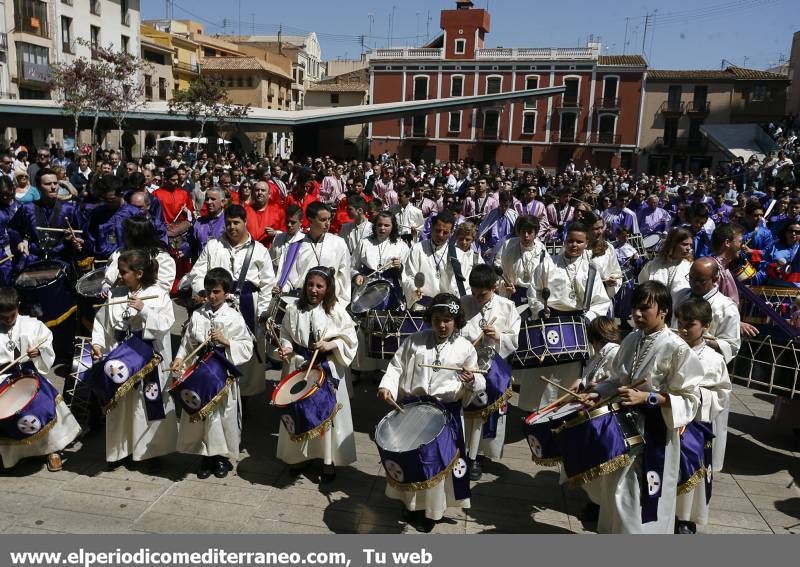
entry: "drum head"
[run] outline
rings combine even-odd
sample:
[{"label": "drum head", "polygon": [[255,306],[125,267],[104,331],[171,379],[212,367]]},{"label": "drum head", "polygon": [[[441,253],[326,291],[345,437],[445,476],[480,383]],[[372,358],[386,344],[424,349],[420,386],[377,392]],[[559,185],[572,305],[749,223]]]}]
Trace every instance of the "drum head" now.
[{"label": "drum head", "polygon": [[288,406],[309,396],[318,388],[318,384],[322,377],[322,370],[318,367],[314,367],[308,374],[308,380],[304,379],[306,373],[306,369],[300,369],[289,374],[277,385],[272,395],[272,401],[275,406],[282,407]]},{"label": "drum head", "polygon": [[583,408],[582,404],[575,402],[570,402],[554,410],[544,414],[539,415],[534,412],[533,417],[529,416],[525,419],[526,424],[530,425],[547,422],[564,417]]},{"label": "drum head", "polygon": [[14,415],[25,408],[36,395],[39,388],[39,382],[37,378],[33,377],[23,377],[9,383],[0,393],[0,419],[5,419]]},{"label": "drum head", "polygon": [[98,299],[102,297],[102,290],[105,272],[105,268],[98,268],[86,274],[79,279],[76,284],[77,293],[83,297],[90,299]]},{"label": "drum head", "polygon": [[65,265],[58,262],[50,261],[42,261],[33,263],[24,269],[22,273],[16,278],[15,286],[25,288],[33,288],[48,284],[56,280],[65,269]]},{"label": "drum head", "polygon": [[651,234],[644,237],[643,240],[643,245],[646,249],[650,249],[656,246],[660,243],[662,237],[658,234]]},{"label": "drum head", "polygon": [[391,290],[391,286],[390,282],[383,280],[379,280],[367,284],[363,292],[358,295],[354,299],[351,306],[351,310],[354,314],[358,314],[375,309],[384,303],[389,296]]},{"label": "drum head", "polygon": [[396,452],[403,452],[413,450],[434,440],[444,428],[447,422],[446,416],[441,409],[429,403],[421,402],[416,402],[404,405],[405,414],[394,410],[381,420],[376,428],[375,440],[379,447],[387,451]]}]

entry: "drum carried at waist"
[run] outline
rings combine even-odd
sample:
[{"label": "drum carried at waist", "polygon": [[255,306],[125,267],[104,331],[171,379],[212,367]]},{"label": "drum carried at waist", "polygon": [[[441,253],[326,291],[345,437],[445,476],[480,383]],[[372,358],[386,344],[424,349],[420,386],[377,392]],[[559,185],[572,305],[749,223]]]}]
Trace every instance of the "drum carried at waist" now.
[{"label": "drum carried at waist", "polygon": [[532,455],[533,462],[546,466],[554,466],[561,462],[561,452],[555,440],[554,431],[562,425],[568,416],[573,416],[575,411],[583,407],[581,403],[569,403],[550,412],[544,413],[533,412],[526,417],[524,421],[526,436]]},{"label": "drum carried at waist", "polygon": [[105,267],[92,270],[79,278],[76,284],[76,289],[78,296],[78,314],[80,322],[87,330],[91,330],[94,318],[97,311],[94,305],[103,301],[103,288],[105,280]]},{"label": "drum carried at waist", "polygon": [[59,393],[47,380],[32,369],[23,368],[22,372],[9,378],[0,385],[0,443],[11,444],[26,444],[31,443],[45,435],[56,423],[56,406],[60,399]]},{"label": "drum carried at waist", "polygon": [[55,260],[44,260],[29,264],[17,277],[14,284],[19,293],[22,312],[39,319],[49,327],[54,327],[66,321],[77,309],[76,303],[69,280],[69,268],[66,263]]},{"label": "drum carried at waist", "polygon": [[528,368],[536,366],[545,366],[567,361],[584,360],[588,354],[588,342],[586,336],[585,320],[581,312],[564,312],[553,314],[548,319],[531,320],[523,318],[516,352],[511,355],[510,361],[513,368]]},{"label": "drum carried at waist", "polygon": [[400,312],[380,311],[372,311],[367,313],[366,324],[366,332],[369,337],[369,343],[367,349],[368,355],[373,358],[386,359],[392,358],[405,338],[416,332],[431,328],[425,323],[422,314],[413,314],[409,311]]},{"label": "drum carried at waist", "polygon": [[665,239],[664,234],[655,233],[646,236],[642,238],[642,246],[647,257],[652,259],[657,255],[661,248]]},{"label": "drum carried at waist", "polygon": [[329,429],[336,414],[341,407],[336,400],[336,391],[320,366],[315,366],[310,369],[301,368],[287,375],[275,388],[271,397],[271,404],[278,408],[281,415],[281,421],[292,441],[300,442],[320,437]]},{"label": "drum carried at waist", "polygon": [[169,385],[167,389],[177,405],[181,406],[189,415],[192,422],[200,421],[210,415],[228,392],[232,383],[241,373],[227,358],[224,353],[215,349],[208,352]]}]

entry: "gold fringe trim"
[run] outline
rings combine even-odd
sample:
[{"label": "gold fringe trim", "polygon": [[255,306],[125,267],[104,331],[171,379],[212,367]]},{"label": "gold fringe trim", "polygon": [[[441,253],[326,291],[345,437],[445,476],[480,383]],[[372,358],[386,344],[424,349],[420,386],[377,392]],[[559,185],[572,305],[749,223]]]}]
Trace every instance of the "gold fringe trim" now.
[{"label": "gold fringe trim", "polygon": [[541,466],[551,467],[555,467],[560,465],[562,460],[561,457],[540,458],[538,457],[532,456],[533,462]]},{"label": "gold fringe trim", "polygon": [[294,435],[290,434],[290,439],[295,442],[302,442],[311,440],[322,436],[330,427],[335,416],[342,407],[342,405],[337,403],[330,417],[325,420],[319,425],[313,429],[301,434]]},{"label": "gold fringe trim", "polygon": [[92,266],[94,262],[95,258],[93,257],[88,257],[83,259],[76,261],[76,265],[81,268],[88,268]]},{"label": "gold fringe trim", "polygon": [[705,480],[706,474],[706,467],[702,467],[696,471],[685,483],[678,485],[677,490],[677,495],[685,494],[695,489],[699,484]]},{"label": "gold fringe trim", "polygon": [[423,481],[411,483],[399,483],[387,475],[386,478],[387,483],[398,490],[407,491],[411,491],[426,490],[434,487],[440,483],[446,476],[452,473],[452,470],[460,457],[460,451],[457,449],[453,460],[439,473],[430,479]]},{"label": "gold fringe trim", "polygon": [[713,441],[708,441],[704,446],[704,448],[709,449],[713,448]]},{"label": "gold fringe trim", "polygon": [[106,415],[117,406],[122,397],[126,395],[129,391],[161,362],[162,358],[160,354],[154,353],[153,358],[140,370],[132,376],[116,390],[113,398],[109,403],[102,407],[103,414]]},{"label": "gold fringe trim", "polygon": [[513,397],[513,390],[510,386],[496,401],[483,408],[475,410],[463,410],[464,418],[473,419],[480,417],[485,422],[487,421],[490,415],[499,410],[500,406],[501,406]]},{"label": "gold fringe trim", "polygon": [[190,422],[195,423],[203,420],[211,414],[224,396],[228,394],[230,387],[235,379],[231,376],[229,376],[224,387],[202,408],[196,413],[190,416]]},{"label": "gold fringe trim", "polygon": [[45,322],[46,327],[51,328],[57,326],[62,323],[77,311],[77,304],[69,309],[63,314],[57,318],[49,321]]},{"label": "gold fringe trim", "polygon": [[601,464],[589,470],[574,476],[567,479],[567,483],[574,487],[587,483],[592,480],[601,476],[607,475],[628,466],[633,461],[627,452],[626,454],[620,455],[609,461]]},{"label": "gold fringe trim", "polygon": [[[50,431],[55,425],[58,420],[57,413],[56,413],[51,421],[43,427],[37,432],[23,439],[0,438],[0,444],[5,445],[30,445],[49,433]],[[56,406],[62,401],[62,396],[58,395],[56,399]]]}]

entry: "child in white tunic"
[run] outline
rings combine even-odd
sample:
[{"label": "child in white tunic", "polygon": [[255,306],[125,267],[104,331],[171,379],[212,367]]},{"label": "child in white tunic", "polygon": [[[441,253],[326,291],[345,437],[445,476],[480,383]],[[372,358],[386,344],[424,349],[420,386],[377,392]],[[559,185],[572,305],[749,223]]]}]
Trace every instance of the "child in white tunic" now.
[{"label": "child in white tunic", "polygon": [[[181,373],[187,364],[195,361],[185,361],[186,354],[192,352],[207,339],[212,339],[206,348],[199,351],[195,360],[201,359],[211,348],[224,348],[225,356],[233,365],[238,366],[247,362],[253,354],[253,338],[241,314],[226,302],[226,294],[230,293],[234,283],[231,274],[223,268],[213,268],[203,277],[207,300],[204,306],[194,311],[183,335],[180,346],[172,365],[172,371]],[[184,411],[181,417],[177,448],[179,452],[202,455],[203,457],[197,476],[202,479],[207,478],[213,473],[217,478],[224,478],[233,467],[231,461],[237,461],[241,437],[239,381],[235,379],[229,382],[228,391],[218,401],[212,412],[200,420],[192,420],[188,412]]]},{"label": "child in white tunic", "polygon": [[278,352],[284,363],[284,376],[307,365],[313,356],[312,351],[318,350],[317,365],[325,356],[330,375],[324,378],[330,380],[336,390],[336,401],[339,408],[326,429],[316,437],[296,441],[292,440],[282,419],[280,427],[277,451],[278,458],[292,466],[293,473],[298,473],[309,465],[313,459],[323,459],[322,483],[332,481],[335,477],[334,465],[345,466],[356,461],[356,449],[348,391],[345,374],[355,355],[357,347],[357,338],[354,322],[343,306],[337,302],[334,276],[335,272],[328,267],[318,266],[311,269],[306,276],[300,299],[295,303],[287,305],[285,317],[282,322],[280,337],[281,347]]},{"label": "child in white tunic", "polygon": [[[707,468],[705,474],[710,479],[714,472],[721,472],[727,436],[727,422],[732,386],[723,356],[705,344],[704,337],[709,330],[713,316],[710,304],[703,298],[690,298],[676,309],[679,333],[695,352],[703,365],[704,372],[700,387],[701,404],[694,421],[712,424],[713,432],[715,436],[712,442],[712,463],[704,463]],[[676,532],[686,534],[696,533],[696,524],[704,525],[708,522],[709,504],[706,491],[706,483],[701,481],[693,489],[678,495]]]},{"label": "child in white tunic", "polygon": [[[127,250],[120,255],[118,262],[119,275],[124,285],[110,289],[109,301],[128,300],[100,308],[95,318],[92,335],[93,359],[98,360],[132,334],[138,335],[145,341],[151,342],[154,349],[162,358],[157,368],[159,389],[165,417],[148,421],[145,397],[142,387],[136,387],[121,398],[117,404],[106,416],[106,460],[112,467],[119,465],[121,460],[130,457],[136,462],[175,452],[177,437],[177,421],[173,401],[164,391],[172,356],[170,330],[174,322],[173,305],[167,292],[156,283],[158,264],[145,250]],[[148,296],[156,296],[146,301],[139,298]]]},{"label": "child in white tunic", "polygon": [[[517,349],[520,326],[520,317],[513,302],[496,294],[498,274],[495,268],[486,264],[480,264],[473,269],[469,281],[472,293],[461,300],[467,322],[461,334],[477,348],[479,368],[488,369],[496,355],[505,359]],[[501,459],[505,437],[508,393],[495,400],[488,400],[490,404],[499,406],[495,411],[482,414],[481,410],[475,411],[471,408],[465,409],[465,437],[470,463],[470,480],[479,480],[483,471],[478,455],[494,459]],[[497,420],[493,425],[494,436],[483,434],[487,420]]]},{"label": "child in white tunic", "polygon": [[[377,397],[384,402],[391,399],[400,402],[409,397],[432,396],[445,405],[464,407],[476,400],[485,400],[485,379],[483,375],[471,372],[477,365],[477,353],[471,343],[463,337],[455,335],[455,331],[464,327],[466,323],[464,312],[457,297],[451,294],[436,294],[424,317],[433,330],[417,332],[406,339],[392,360],[380,384]],[[444,479],[433,486],[425,489],[412,489],[407,486],[395,486],[391,483],[386,484],[386,495],[390,498],[403,501],[407,512],[406,520],[418,530],[429,532],[449,507],[470,508],[470,497],[459,499],[455,496],[453,477],[455,473],[446,475]],[[445,369],[434,369],[421,364],[462,368],[461,372]],[[460,409],[456,417],[461,421]]]},{"label": "child in white tunic", "polygon": [[685,229],[676,226],[667,236],[657,256],[645,264],[639,273],[638,280],[639,284],[653,280],[665,284],[671,293],[674,305],[678,292],[689,287],[688,276],[692,260],[692,247],[693,241],[691,233]]},{"label": "child in white tunic", "polygon": [[148,250],[158,263],[157,284],[170,293],[176,276],[176,263],[166,250],[164,244],[160,239],[153,224],[143,216],[136,216],[125,219],[123,223],[123,233],[124,247],[113,252],[109,258],[104,274],[103,289],[104,295],[117,283],[119,276],[117,265],[120,254],[126,249],[139,249]]},{"label": "child in white tunic", "polygon": [[[19,299],[17,291],[12,287],[0,288],[0,366],[4,367],[22,354],[28,354],[24,366],[33,366],[43,381],[55,359],[52,332],[39,320],[18,314]],[[43,428],[24,440],[7,439],[0,436],[0,454],[4,468],[12,468],[23,458],[46,455],[48,471],[55,472],[62,470],[62,462],[59,453],[75,439],[82,429],[59,394],[56,400],[56,413],[52,425],[40,424]],[[16,365],[0,377],[0,388],[15,375]]]}]

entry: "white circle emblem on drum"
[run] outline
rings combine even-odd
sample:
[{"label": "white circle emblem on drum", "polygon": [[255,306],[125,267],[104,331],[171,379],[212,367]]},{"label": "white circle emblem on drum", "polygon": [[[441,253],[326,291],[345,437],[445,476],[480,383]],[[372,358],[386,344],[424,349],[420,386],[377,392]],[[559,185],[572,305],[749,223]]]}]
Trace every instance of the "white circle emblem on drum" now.
[{"label": "white circle emblem on drum", "polygon": [[547,331],[546,338],[547,342],[551,345],[555,345],[559,344],[560,340],[560,334],[555,329],[551,329]]},{"label": "white circle emblem on drum", "polygon": [[534,456],[541,459],[543,453],[541,444],[535,435],[529,434],[527,438],[530,448]]},{"label": "white circle emblem on drum", "polygon": [[119,360],[110,360],[105,363],[104,370],[105,375],[116,384],[121,384],[128,380],[129,376],[129,370],[126,364]]},{"label": "white circle emblem on drum", "polygon": [[402,468],[399,464],[394,461],[390,460],[386,460],[384,463],[384,467],[389,477],[396,482],[402,483],[404,479],[404,473]]},{"label": "white circle emblem on drum", "polygon": [[289,434],[292,435],[295,433],[295,424],[293,419],[289,414],[285,414],[281,416],[281,421],[284,426]]},{"label": "white circle emblem on drum", "polygon": [[466,474],[468,469],[467,463],[464,458],[459,458],[455,464],[453,468],[453,473],[456,478],[459,479],[463,478]]},{"label": "white circle emblem on drum", "polygon": [[40,431],[42,424],[39,418],[34,415],[29,414],[21,417],[17,422],[17,427],[21,433],[28,435],[32,435]]},{"label": "white circle emblem on drum", "polygon": [[182,401],[186,404],[186,406],[193,410],[196,410],[200,408],[202,401],[199,395],[194,391],[188,389],[184,389],[181,393],[181,397]]},{"label": "white circle emblem on drum", "polygon": [[648,493],[651,497],[657,494],[661,486],[661,479],[659,474],[655,471],[647,471],[646,477],[648,488]]},{"label": "white circle emblem on drum", "polygon": [[151,401],[154,401],[158,399],[159,391],[159,386],[157,382],[153,382],[146,385],[144,389],[144,394],[147,399]]}]

